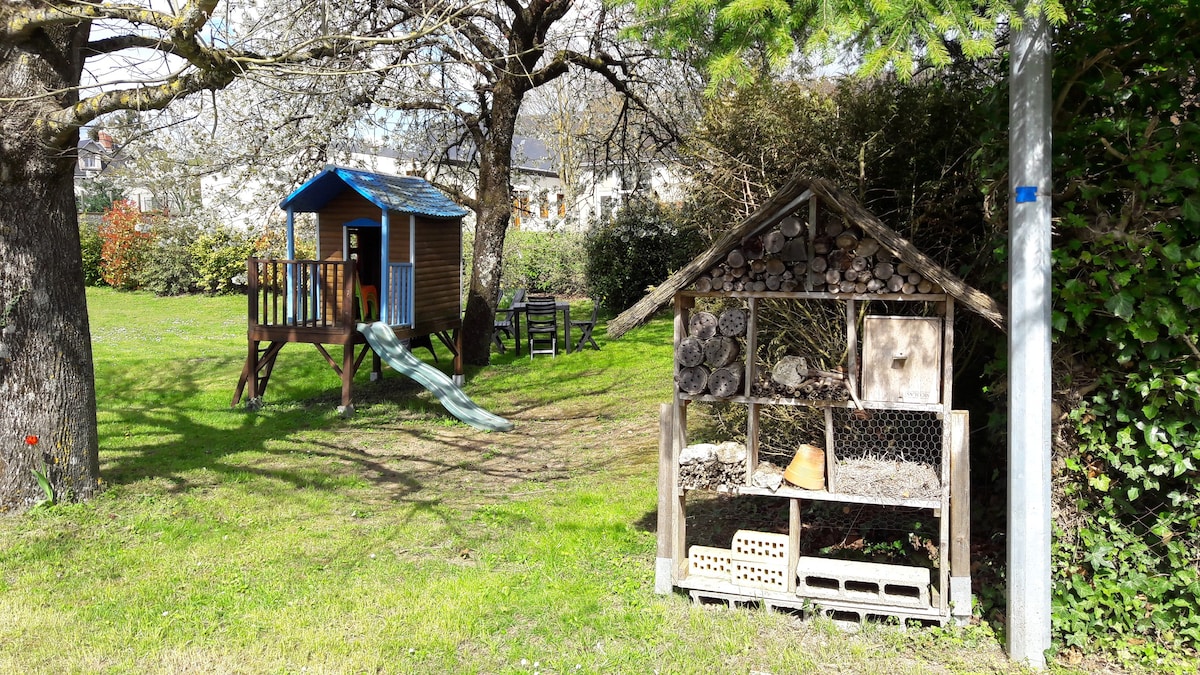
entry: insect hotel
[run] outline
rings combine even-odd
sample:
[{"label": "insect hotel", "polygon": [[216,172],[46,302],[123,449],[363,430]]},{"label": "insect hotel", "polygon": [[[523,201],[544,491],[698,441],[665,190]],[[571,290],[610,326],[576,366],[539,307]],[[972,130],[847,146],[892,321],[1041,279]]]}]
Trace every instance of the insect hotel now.
[{"label": "insect hotel", "polygon": [[[824,181],[793,179],[752,215],[609,325],[610,336],[620,335],[670,301],[674,304],[675,396],[661,413],[656,591],[686,590],[695,601],[752,602],[768,606],[819,611],[844,620],[890,617],[940,623],[970,617],[968,424],[966,412],[951,409],[955,306],[962,305],[1002,327],[1000,306],[933,262],[851,198]],[[737,530],[728,541],[696,543],[688,534],[688,498],[714,491],[734,498],[750,495],[786,501],[786,522]],[[871,561],[864,545],[815,546],[809,533],[822,528],[841,529],[843,541],[866,522],[901,532],[900,538],[917,543],[924,562]],[[715,416],[736,417],[740,434],[711,443],[690,442],[689,410],[707,405],[692,421],[709,422]]]}]

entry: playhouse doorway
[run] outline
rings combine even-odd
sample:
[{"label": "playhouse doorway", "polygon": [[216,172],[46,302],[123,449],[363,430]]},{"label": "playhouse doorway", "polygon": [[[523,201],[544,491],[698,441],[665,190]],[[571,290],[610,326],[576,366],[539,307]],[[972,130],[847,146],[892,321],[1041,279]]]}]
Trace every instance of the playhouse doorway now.
[{"label": "playhouse doorway", "polygon": [[360,285],[379,288],[381,284],[380,266],[381,262],[381,228],[377,226],[373,227],[365,226],[353,226],[347,225],[345,229],[347,259],[355,260]]}]

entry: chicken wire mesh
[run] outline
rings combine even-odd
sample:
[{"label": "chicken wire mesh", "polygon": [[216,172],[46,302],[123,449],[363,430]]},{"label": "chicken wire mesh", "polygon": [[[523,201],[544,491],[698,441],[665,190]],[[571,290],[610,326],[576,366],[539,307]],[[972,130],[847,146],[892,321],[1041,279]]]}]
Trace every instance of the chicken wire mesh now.
[{"label": "chicken wire mesh", "polygon": [[943,422],[937,412],[902,410],[860,410],[833,409],[833,432],[836,463],[836,482],[838,491],[863,496],[894,498],[935,499],[941,496],[942,480]]}]

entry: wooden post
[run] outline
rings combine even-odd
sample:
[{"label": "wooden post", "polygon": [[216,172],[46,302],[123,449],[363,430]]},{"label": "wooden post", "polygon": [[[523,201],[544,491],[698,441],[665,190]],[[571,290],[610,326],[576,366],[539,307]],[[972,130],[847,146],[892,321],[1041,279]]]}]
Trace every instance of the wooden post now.
[{"label": "wooden post", "polygon": [[341,314],[338,318],[348,335],[352,335],[356,330],[357,323],[354,310],[357,275],[355,259],[345,261],[345,270],[342,277],[342,287],[341,291],[342,305],[339,309]]},{"label": "wooden post", "polygon": [[687,445],[686,427],[687,411],[687,402],[679,400],[677,396],[672,423],[672,452],[670,473],[673,514],[671,526],[673,578],[680,578],[684,576],[687,563],[686,536],[686,492],[679,486],[678,459],[681,449]]},{"label": "wooden post", "polygon": [[788,577],[788,593],[795,593],[797,584],[797,572],[802,524],[800,499],[789,499],[789,522],[788,535],[789,539],[788,550],[789,555],[787,571]]},{"label": "wooden post", "polygon": [[858,369],[858,354],[857,317],[857,302],[852,298],[846,300],[846,316],[847,366],[847,386],[851,388],[852,400],[862,394],[855,390],[860,379]]},{"label": "wooden post", "polygon": [[354,351],[353,344],[343,344],[342,380],[341,403],[339,413],[344,417],[349,417],[353,415],[352,394],[352,389],[354,370]]},{"label": "wooden post", "polygon": [[354,312],[354,294],[357,277],[354,259],[347,260],[343,276],[341,294],[343,302],[340,319],[344,332],[342,340],[343,353],[341,405],[338,412],[344,417],[353,416],[354,410],[352,403],[352,389],[355,366],[354,358],[353,337],[357,330]]},{"label": "wooden post", "polygon": [[[949,557],[952,561],[955,556],[952,540],[956,528],[955,517],[954,492],[957,488],[955,472],[959,442],[965,442],[966,427],[957,430],[957,425],[965,423],[953,409],[952,392],[953,373],[954,299],[947,294],[944,305],[941,365],[942,369],[941,400],[944,412],[941,416],[943,427],[943,452],[941,473],[943,482],[942,499],[944,511],[939,524],[939,545],[950,552]],[[966,598],[956,597],[954,592],[961,583],[950,580],[953,575],[952,563],[939,570],[939,587],[950,591],[942,594],[942,614],[951,606],[965,605],[967,613],[966,620],[970,618],[971,607],[969,570],[966,574]],[[969,526],[969,496],[964,514]],[[967,551],[963,556],[969,559],[969,531],[966,539]],[[963,435],[962,439],[956,438],[960,431]],[[955,619],[961,622],[962,618],[955,614]],[[969,490],[969,483],[963,486]]]},{"label": "wooden post", "polygon": [[675,485],[672,479],[678,469],[674,459],[673,436],[673,427],[674,413],[672,404],[661,404],[660,408],[659,423],[659,459],[657,525],[657,554],[655,568],[655,593],[662,595],[669,594],[673,588],[674,528]]},{"label": "wooden post", "polygon": [[258,342],[254,340],[253,334],[259,323],[258,302],[259,285],[258,268],[258,262],[256,258],[249,258],[247,264],[248,280],[248,342],[247,359],[245,368],[248,402],[252,406],[257,404],[256,400],[259,395],[258,388]]},{"label": "wooden post", "polygon": [[455,350],[453,362],[454,372],[454,381],[456,385],[462,386],[465,381],[463,357],[462,332],[462,323],[459,319],[458,326],[453,329],[452,339],[455,345]]},{"label": "wooden post", "polygon": [[965,411],[953,411],[949,420],[951,428],[950,463],[950,556],[949,600],[952,614],[958,624],[963,625],[969,622],[972,615],[972,605],[970,567],[970,475],[969,452],[969,413]]},{"label": "wooden post", "polygon": [[826,490],[831,493],[837,492],[837,479],[836,452],[834,436],[834,426],[832,408],[827,405],[824,410],[826,433],[826,446],[825,450],[826,472]]}]

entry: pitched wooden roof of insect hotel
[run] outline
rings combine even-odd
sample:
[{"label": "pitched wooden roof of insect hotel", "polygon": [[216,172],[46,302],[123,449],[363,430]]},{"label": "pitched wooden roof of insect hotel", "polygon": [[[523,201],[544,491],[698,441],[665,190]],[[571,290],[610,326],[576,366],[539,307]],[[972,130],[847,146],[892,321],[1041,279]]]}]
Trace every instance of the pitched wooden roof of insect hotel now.
[{"label": "pitched wooden roof of insect hotel", "polygon": [[[727,232],[709,248],[607,324],[607,335],[614,339],[643,323],[682,290],[737,292],[735,284],[741,284],[743,291],[760,292],[765,291],[893,295],[934,294],[946,293],[999,328],[1005,330],[1005,311],[992,297],[972,287],[931,259],[849,196],[824,180],[795,177],[786,183],[755,212]],[[814,223],[822,220],[818,213],[822,207],[841,218],[832,228],[819,233]],[[736,269],[743,275],[735,281],[725,280]],[[794,216],[807,204],[804,218]]]}]

